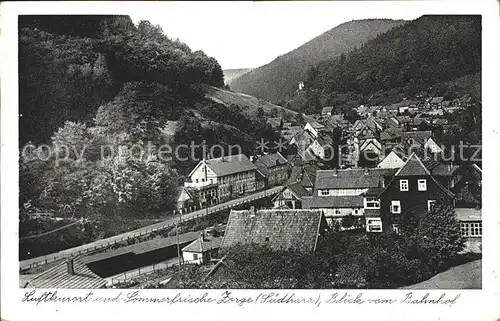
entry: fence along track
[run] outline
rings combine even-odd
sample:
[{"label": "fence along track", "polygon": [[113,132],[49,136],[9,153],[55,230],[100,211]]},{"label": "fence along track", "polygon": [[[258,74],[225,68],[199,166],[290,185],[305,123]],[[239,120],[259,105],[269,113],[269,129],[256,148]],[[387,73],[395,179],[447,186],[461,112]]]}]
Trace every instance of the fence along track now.
[{"label": "fence along track", "polygon": [[[174,222],[162,222],[151,225],[144,228],[138,229],[136,233],[132,231],[113,236],[108,238],[109,242],[98,245],[93,244],[93,243],[105,241],[106,239],[95,241],[91,243],[80,245],[81,250],[75,251],[73,247],[56,253],[21,261],[19,269],[21,271],[33,268],[59,260],[66,259],[77,255],[86,254],[90,254],[98,250],[104,249],[123,241],[137,238],[158,231],[171,227],[174,227],[177,223],[178,218],[173,216],[170,220],[174,219]],[[277,185],[276,187],[250,195],[246,199],[237,201],[233,203],[220,206],[220,204],[216,205],[211,208],[203,209],[184,214],[189,217],[181,217],[181,221],[189,221],[218,212],[225,210],[269,196],[279,191],[282,187]],[[122,234],[128,234],[130,233],[134,234],[125,236]],[[193,214],[196,212],[200,212],[201,213]],[[225,202],[230,203],[231,201]]]}]

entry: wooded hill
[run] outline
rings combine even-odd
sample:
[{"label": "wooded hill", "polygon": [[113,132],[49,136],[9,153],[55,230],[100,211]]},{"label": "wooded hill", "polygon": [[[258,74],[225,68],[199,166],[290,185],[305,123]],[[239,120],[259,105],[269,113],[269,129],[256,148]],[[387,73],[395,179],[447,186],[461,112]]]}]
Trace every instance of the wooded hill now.
[{"label": "wooded hill", "polygon": [[[481,73],[481,16],[423,16],[415,20],[394,28],[361,46],[360,48],[342,56],[320,62],[308,70],[306,84],[306,98],[302,104],[296,104],[297,109],[305,108],[311,113],[319,111],[322,105],[335,105],[340,109],[349,109],[360,104],[378,104],[394,102],[404,97],[411,98],[420,91],[429,90],[429,95],[452,95],[455,88],[448,86],[453,80],[466,75],[472,75]],[[471,82],[471,91],[476,91],[473,87],[477,87]]]},{"label": "wooded hill", "polygon": [[329,58],[338,56],[342,53],[346,53],[392,28],[406,22],[402,20],[378,19],[368,19],[366,20],[356,20],[344,23],[322,34],[290,52],[278,57],[270,63],[255,69],[235,79],[231,83],[232,90],[248,94],[274,103],[290,99],[298,87],[298,82],[305,80],[307,67]]},{"label": "wooded hill", "polygon": [[207,56],[201,51],[192,52],[188,46],[178,41],[174,41],[165,36],[160,28],[142,20],[136,27],[128,16],[19,16],[19,83],[20,143],[31,141],[38,143],[47,142],[57,128],[63,125],[66,120],[91,121],[99,106],[112,99],[123,87],[126,82],[138,81],[158,84],[154,90],[140,95],[153,95],[165,97],[163,103],[168,103],[173,110],[165,111],[167,119],[175,119],[179,117],[183,107],[200,97],[197,85],[202,83],[217,86],[223,86],[223,74],[221,68],[215,59]]},{"label": "wooded hill", "polygon": [[[204,94],[208,87],[217,90],[224,85],[223,72],[217,61],[200,51],[193,52],[185,43],[169,39],[159,27],[142,20],[136,27],[128,16],[21,16],[19,22],[19,59],[20,145],[23,152],[20,158],[20,191],[19,202],[21,215],[33,212],[51,212],[59,216],[101,218],[130,217],[140,218],[161,216],[173,211],[179,187],[185,176],[203,156],[200,147],[193,156],[186,148],[181,150],[187,154],[176,158],[173,152],[163,160],[157,151],[167,143],[174,152],[179,145],[201,144],[205,141],[208,150],[214,143],[223,146],[240,145],[244,153],[251,154],[261,136],[272,142],[276,134],[267,124],[264,117],[257,115],[258,107],[246,106],[247,102],[240,100],[233,103],[215,102]],[[40,156],[39,144],[48,144],[47,155]],[[175,120],[175,130],[170,129]]]}]

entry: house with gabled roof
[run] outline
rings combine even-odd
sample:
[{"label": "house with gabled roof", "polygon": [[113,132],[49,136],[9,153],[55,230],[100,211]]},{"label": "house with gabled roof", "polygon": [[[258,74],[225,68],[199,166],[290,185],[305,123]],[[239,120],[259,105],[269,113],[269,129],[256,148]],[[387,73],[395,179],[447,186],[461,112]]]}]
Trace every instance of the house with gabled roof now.
[{"label": "house with gabled roof", "polygon": [[289,145],[294,145],[298,148],[297,149],[298,152],[302,152],[306,150],[312,142],[316,139],[317,135],[315,135],[308,130],[307,129],[303,129],[292,137],[289,142]]},{"label": "house with gabled roof", "polygon": [[387,128],[383,131],[380,134],[380,141],[384,148],[385,149],[389,148],[387,147],[392,147],[396,145],[401,142],[401,133],[403,132],[403,128],[399,127],[390,127],[392,128]]},{"label": "house with gabled roof", "polygon": [[331,116],[333,112],[334,108],[333,106],[326,106],[328,107],[323,107],[322,110],[321,115],[326,115]]},{"label": "house with gabled roof", "polygon": [[325,130],[325,125],[324,125],[317,121],[312,121],[314,122],[307,122],[303,129],[311,133],[314,137],[318,137],[321,131]]},{"label": "house with gabled roof", "polygon": [[272,199],[273,205],[274,203],[274,208],[279,208],[285,206],[290,209],[302,209],[302,202],[303,198],[312,194],[311,192],[307,190],[302,186],[301,182],[293,182],[295,183],[290,183],[284,186],[282,190]]},{"label": "house with gabled roof", "polygon": [[253,207],[249,210],[231,210],[223,239],[221,245],[222,254],[232,248],[237,250],[237,247],[252,244],[269,247],[272,250],[293,250],[305,253],[315,252],[320,238],[329,229],[322,212],[318,210],[298,209],[277,209],[255,210]]},{"label": "house with gabled roof", "polygon": [[366,211],[376,211],[380,208],[379,199],[372,193],[385,186],[396,170],[388,169],[364,168],[365,169],[323,170],[317,170],[315,186],[312,197],[305,197],[303,201],[303,208],[320,209],[324,212],[329,224],[333,225],[337,222],[341,221],[344,217],[351,215],[363,219]]},{"label": "house with gabled roof", "polygon": [[256,156],[253,162],[254,162],[260,173],[262,173],[265,179],[265,186],[274,186],[280,184],[284,182],[288,179],[288,173],[289,165],[287,159],[282,155],[278,152],[260,156]]},{"label": "house with gabled roof", "polygon": [[354,158],[359,166],[368,166],[371,164],[375,165],[378,161],[382,153],[382,144],[380,141],[380,132],[379,128],[383,128],[373,118],[369,118],[361,129],[354,134],[352,141],[354,153]]},{"label": "house with gabled roof", "polygon": [[379,168],[399,168],[403,166],[405,162],[405,158],[403,154],[398,153],[399,148],[395,147],[377,164],[378,169]]},{"label": "house with gabled roof", "polygon": [[401,143],[408,147],[412,147],[412,149],[416,151],[420,149],[428,150],[432,153],[442,153],[443,149],[438,145],[435,139],[432,131],[429,130],[425,131],[406,131],[401,133]]},{"label": "house with gabled roof", "polygon": [[182,249],[182,257],[184,263],[193,264],[201,264],[209,262],[214,259],[218,259],[218,251],[220,247],[222,240],[222,236],[212,237],[204,232],[206,231],[202,231],[199,238],[198,238],[183,248]]},{"label": "house with gabled roof", "polygon": [[384,231],[399,231],[399,222],[402,216],[412,213],[417,215],[417,219],[429,212],[433,210],[437,201],[453,204],[454,194],[438,181],[415,153],[412,153],[401,168],[399,168],[390,181],[379,195],[381,203],[381,217]]},{"label": "house with gabled roof", "polygon": [[[213,194],[206,195],[206,199],[215,199],[219,202],[244,193],[256,191],[256,171],[257,167],[243,154],[236,155],[232,155],[209,159],[204,159],[198,163],[192,171],[188,174],[189,181],[184,183],[184,186],[190,188],[199,193],[203,193],[206,191]],[[216,193],[212,192],[214,186],[216,189]]]},{"label": "house with gabled roof", "polygon": [[301,186],[311,194],[313,190],[316,177],[316,173],[318,169],[317,165],[305,164],[304,165],[292,167],[290,177],[288,182],[290,183],[300,182]]},{"label": "house with gabled roof", "polygon": [[322,160],[329,159],[334,152],[333,147],[333,139],[330,135],[326,134],[321,134],[309,145],[308,150],[309,150],[316,156],[320,159]]},{"label": "house with gabled roof", "polygon": [[405,112],[409,111],[409,109],[411,102],[410,100],[404,100],[398,103],[398,112],[401,114]]},{"label": "house with gabled roof", "polygon": [[443,105],[444,97],[440,96],[438,97],[433,97],[430,101],[430,106],[434,109],[438,109],[443,107]]}]

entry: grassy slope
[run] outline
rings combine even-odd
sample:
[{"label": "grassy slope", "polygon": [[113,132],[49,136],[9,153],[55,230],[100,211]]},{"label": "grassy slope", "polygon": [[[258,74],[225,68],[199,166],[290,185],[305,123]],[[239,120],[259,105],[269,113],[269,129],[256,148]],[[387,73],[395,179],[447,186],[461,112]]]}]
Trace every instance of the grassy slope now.
[{"label": "grassy slope", "polygon": [[242,68],[238,69],[229,69],[223,70],[225,83],[230,85],[232,81],[236,79],[238,77],[252,70],[251,68]]},{"label": "grassy slope", "polygon": [[[283,108],[285,111],[293,116],[297,116],[297,112],[292,110],[281,107],[249,95],[241,93],[237,93],[210,86],[206,86],[206,92],[205,97],[216,102],[229,106],[232,104],[236,104],[242,108],[244,112],[251,113],[255,113],[260,106],[265,112],[269,112],[275,108]],[[306,116],[303,118],[307,121],[313,121],[313,119]]]}]

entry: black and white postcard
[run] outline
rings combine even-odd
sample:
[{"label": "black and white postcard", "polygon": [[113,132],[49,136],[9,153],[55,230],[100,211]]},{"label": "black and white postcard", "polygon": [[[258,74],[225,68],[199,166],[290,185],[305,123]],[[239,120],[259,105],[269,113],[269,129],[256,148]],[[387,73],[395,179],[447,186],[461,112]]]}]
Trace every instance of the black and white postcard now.
[{"label": "black and white postcard", "polygon": [[500,174],[498,164],[498,45],[499,7],[496,1],[291,2],[90,2],[2,3],[2,17],[2,320],[124,319],[211,318],[219,320],[317,317],[323,319],[495,320],[500,316],[498,267]]}]

